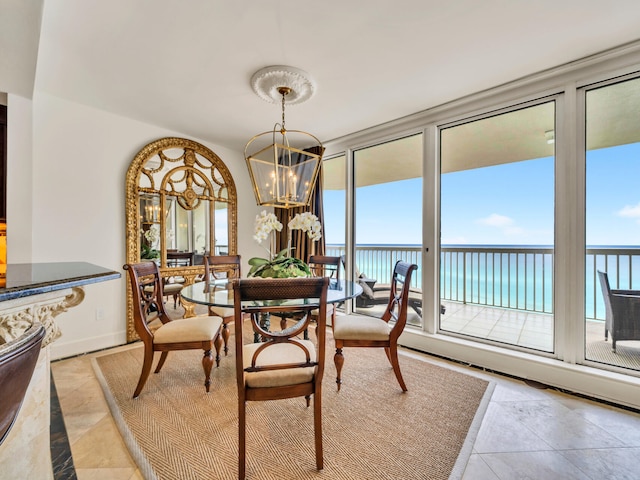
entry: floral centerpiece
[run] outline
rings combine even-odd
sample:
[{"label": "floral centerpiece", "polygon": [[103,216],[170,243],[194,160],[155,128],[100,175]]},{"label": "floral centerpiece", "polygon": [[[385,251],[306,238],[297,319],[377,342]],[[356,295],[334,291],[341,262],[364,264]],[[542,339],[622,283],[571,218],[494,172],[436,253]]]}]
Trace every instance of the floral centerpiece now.
[{"label": "floral centerpiece", "polygon": [[297,229],[307,233],[312,242],[321,239],[321,225],[317,217],[309,212],[299,213],[288,223],[289,232],[287,248],[273,254],[275,239],[274,232],[282,230],[283,226],[273,213],[268,213],[263,210],[256,218],[255,222],[254,239],[259,243],[269,239],[270,245],[268,258],[253,257],[248,262],[251,267],[248,273],[248,277],[278,278],[301,277],[308,277],[312,275],[308,265],[300,259],[291,256],[291,231]]}]

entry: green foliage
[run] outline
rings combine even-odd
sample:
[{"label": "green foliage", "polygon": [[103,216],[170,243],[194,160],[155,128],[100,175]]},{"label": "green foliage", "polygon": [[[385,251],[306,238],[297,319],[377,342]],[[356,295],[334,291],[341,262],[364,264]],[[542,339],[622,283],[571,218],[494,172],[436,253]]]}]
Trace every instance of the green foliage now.
[{"label": "green foliage", "polygon": [[141,248],[141,254],[140,258],[143,259],[151,260],[159,258],[160,254],[158,250],[150,248],[148,245],[142,243]]},{"label": "green foliage", "polygon": [[264,258],[256,257],[251,258],[248,262],[251,267],[248,273],[248,277],[277,278],[306,277],[311,276],[311,272],[307,264],[301,260],[296,258],[287,256],[288,249],[283,249],[270,261]]}]

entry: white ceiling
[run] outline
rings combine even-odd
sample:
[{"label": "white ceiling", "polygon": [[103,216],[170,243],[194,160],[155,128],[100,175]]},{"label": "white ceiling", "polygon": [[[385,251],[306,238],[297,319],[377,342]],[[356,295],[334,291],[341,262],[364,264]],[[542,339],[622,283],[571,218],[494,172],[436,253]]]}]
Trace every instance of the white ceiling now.
[{"label": "white ceiling", "polygon": [[[238,150],[255,134],[272,128],[280,118],[279,106],[263,101],[252,92],[249,81],[254,71],[269,65],[290,65],[308,71],[318,83],[318,92],[308,102],[287,108],[287,128],[305,130],[326,141],[426,109],[558,65],[566,63],[640,38],[640,2],[636,0],[400,0],[392,1],[307,0],[44,0],[34,89]],[[29,4],[36,22],[42,0],[0,0],[2,12],[0,47],[22,48],[9,40],[14,23],[3,14],[16,15],[16,5]],[[11,91],[4,63],[0,63],[0,90]]]}]

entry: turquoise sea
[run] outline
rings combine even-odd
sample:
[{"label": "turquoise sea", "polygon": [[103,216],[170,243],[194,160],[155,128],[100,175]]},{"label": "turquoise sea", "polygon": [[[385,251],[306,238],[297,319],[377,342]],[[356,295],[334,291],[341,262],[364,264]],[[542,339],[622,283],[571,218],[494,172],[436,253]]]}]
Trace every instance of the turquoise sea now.
[{"label": "turquoise sea", "polygon": [[[442,299],[547,313],[553,313],[553,287],[554,255],[552,246],[522,245],[443,245],[441,251],[440,295]],[[611,288],[630,289],[640,289],[640,247],[620,246],[588,246],[586,253],[585,298],[586,318],[604,319],[604,305],[596,270],[608,271]],[[417,264],[419,269],[412,282],[414,287],[421,288],[421,276],[422,258],[420,245],[359,244],[356,248],[356,264],[359,272],[382,283],[388,283],[395,262],[400,259]],[[327,255],[344,255],[344,245],[327,245]]]}]

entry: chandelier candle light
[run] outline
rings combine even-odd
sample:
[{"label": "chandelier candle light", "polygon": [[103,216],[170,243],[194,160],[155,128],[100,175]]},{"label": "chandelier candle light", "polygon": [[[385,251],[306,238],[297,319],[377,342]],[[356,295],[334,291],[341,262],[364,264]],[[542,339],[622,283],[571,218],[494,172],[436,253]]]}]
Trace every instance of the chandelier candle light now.
[{"label": "chandelier candle light", "polygon": [[[318,138],[307,132],[296,130],[285,130],[285,104],[301,103],[311,97],[315,91],[315,83],[306,72],[292,67],[282,66],[272,66],[261,69],[252,76],[251,83],[254,91],[262,98],[273,103],[281,102],[282,112],[282,122],[275,124],[273,130],[261,133],[251,138],[245,147],[245,156],[258,205],[287,208],[309,205],[313,189],[318,174],[324,148]],[[265,139],[271,142],[265,146]]]},{"label": "chandelier candle light", "polygon": [[308,265],[300,259],[291,256],[291,246],[292,230],[301,230],[307,233],[312,242],[321,239],[321,225],[317,217],[309,212],[299,213],[288,223],[288,247],[273,255],[275,243],[274,231],[281,231],[283,227],[282,223],[277,220],[276,216],[263,210],[255,219],[254,239],[259,243],[269,239],[270,243],[269,254],[269,258],[252,257],[248,262],[251,267],[248,273],[248,277],[276,278],[307,277],[312,275]]}]

